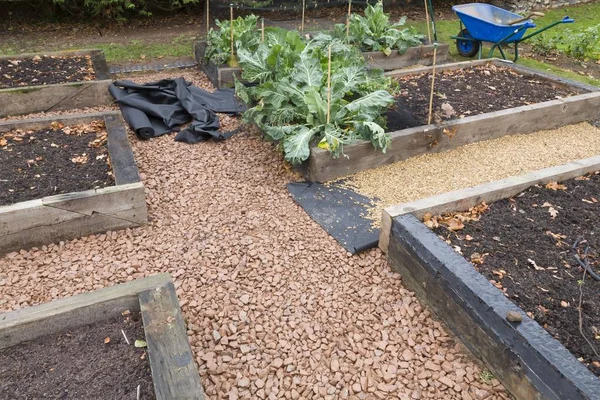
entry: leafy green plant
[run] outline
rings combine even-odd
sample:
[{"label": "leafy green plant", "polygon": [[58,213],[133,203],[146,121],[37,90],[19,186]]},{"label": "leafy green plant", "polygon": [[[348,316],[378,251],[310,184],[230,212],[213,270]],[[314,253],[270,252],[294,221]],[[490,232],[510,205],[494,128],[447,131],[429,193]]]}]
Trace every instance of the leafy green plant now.
[{"label": "leafy green plant", "polygon": [[[205,54],[205,59],[210,60],[218,65],[226,64],[231,55],[231,21],[227,20],[220,21],[218,18],[215,22],[218,28],[216,29],[211,28],[207,37],[207,48]],[[249,15],[245,17],[239,17],[233,20],[233,25],[234,47],[237,53],[241,49],[246,49],[250,51],[255,51],[260,43],[260,35],[257,29],[258,16],[254,15]]]},{"label": "leafy green plant", "polygon": [[[391,79],[385,78],[381,70],[369,70],[364,59],[358,49],[328,35],[318,34],[310,41],[303,40],[298,33],[279,29],[267,33],[265,40],[254,52],[244,49],[239,49],[238,56],[243,70],[242,78],[257,84],[247,87],[236,81],[236,94],[247,103],[256,105],[245,112],[244,119],[257,125],[271,139],[279,143],[287,160],[292,163],[300,163],[309,157],[311,143],[317,143],[336,157],[343,153],[344,145],[360,139],[370,140],[375,147],[385,151],[390,143],[390,136],[384,132],[385,121],[382,116],[385,109],[395,101],[390,93]],[[331,93],[327,88],[328,51],[331,46]],[[332,98],[328,107],[328,95]]]},{"label": "leafy green plant", "polygon": [[598,48],[600,45],[600,25],[591,26],[584,30],[579,32],[575,32],[570,29],[564,29],[561,33],[553,35],[549,34],[543,34],[536,38],[532,43],[534,52],[546,56],[555,52],[559,52],[573,58],[582,60],[587,59],[600,59],[600,51]]},{"label": "leafy green plant", "polygon": [[336,24],[333,35],[337,38],[346,40],[351,44],[359,46],[362,51],[382,51],[385,55],[390,55],[392,50],[397,50],[401,54],[405,52],[408,48],[422,44],[423,35],[419,33],[413,28],[405,26],[406,21],[406,17],[402,17],[396,24],[390,24],[390,15],[383,12],[383,3],[380,1],[374,5],[367,5],[363,16],[356,14],[351,14],[348,33],[348,37],[346,39],[346,26],[343,24]]}]

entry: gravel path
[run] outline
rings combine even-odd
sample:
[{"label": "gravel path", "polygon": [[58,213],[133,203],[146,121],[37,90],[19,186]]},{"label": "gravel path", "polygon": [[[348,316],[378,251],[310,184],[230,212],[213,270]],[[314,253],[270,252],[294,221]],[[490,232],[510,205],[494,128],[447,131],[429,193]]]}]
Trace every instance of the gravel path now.
[{"label": "gravel path", "polygon": [[[13,252],[0,259],[0,310],[10,310],[162,272],[172,273],[208,399],[477,399],[508,399],[503,387],[493,378],[488,385],[482,381],[481,369],[467,357],[466,353],[402,284],[399,274],[392,273],[380,250],[374,249],[351,257],[292,201],[284,185],[297,177],[285,167],[280,155],[254,131],[246,130],[224,142],[189,145],[174,142],[171,135],[143,142],[130,137],[147,192],[150,220],[146,227],[92,236],[28,251]],[[155,74],[142,80],[152,80],[165,74]],[[237,120],[228,119],[225,125],[237,125]]]},{"label": "gravel path", "polygon": [[600,154],[600,130],[587,122],[551,130],[540,131],[530,134],[506,136],[498,139],[470,144],[447,152],[427,154],[396,163],[358,173],[349,177],[345,184],[362,194],[379,200],[374,201],[375,206],[368,214],[375,224],[379,224],[382,210],[386,207],[509,177],[548,167],[562,164]]}]

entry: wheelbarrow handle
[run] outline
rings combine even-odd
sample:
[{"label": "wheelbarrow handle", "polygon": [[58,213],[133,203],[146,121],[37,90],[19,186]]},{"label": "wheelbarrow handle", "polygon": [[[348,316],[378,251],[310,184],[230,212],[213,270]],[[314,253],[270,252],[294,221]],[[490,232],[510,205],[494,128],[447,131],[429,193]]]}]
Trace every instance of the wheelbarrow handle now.
[{"label": "wheelbarrow handle", "polygon": [[524,17],[513,20],[508,22],[507,25],[512,25],[525,21],[529,20],[531,17],[536,16],[541,17],[545,15],[544,13],[540,12],[533,12],[528,15]]},{"label": "wheelbarrow handle", "polygon": [[574,23],[574,19],[567,16],[566,16],[562,19],[561,23]]}]

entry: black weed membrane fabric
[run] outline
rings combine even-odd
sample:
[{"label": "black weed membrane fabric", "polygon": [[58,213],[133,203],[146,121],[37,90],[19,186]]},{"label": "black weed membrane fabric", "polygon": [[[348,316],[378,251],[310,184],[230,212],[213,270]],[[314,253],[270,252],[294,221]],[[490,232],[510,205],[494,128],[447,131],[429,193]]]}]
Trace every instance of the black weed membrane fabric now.
[{"label": "black weed membrane fabric", "polygon": [[189,126],[177,133],[175,140],[188,143],[197,143],[211,139],[222,140],[231,137],[237,131],[221,132],[219,119],[216,113],[236,114],[245,111],[245,105],[236,98],[232,89],[219,89],[212,93],[191,85],[182,78],[167,79],[152,83],[138,84],[128,80],[116,81],[109,87],[109,91],[119,105],[124,118],[140,139],[148,139],[178,130],[180,125],[191,122]]},{"label": "black weed membrane fabric", "polygon": [[287,185],[288,190],[294,199],[307,213],[311,218],[321,226],[349,252],[353,254],[378,246],[379,229],[373,228],[372,223],[366,216],[372,204],[372,200],[347,188],[343,187],[341,183],[334,183],[325,185],[315,182],[294,182]]}]

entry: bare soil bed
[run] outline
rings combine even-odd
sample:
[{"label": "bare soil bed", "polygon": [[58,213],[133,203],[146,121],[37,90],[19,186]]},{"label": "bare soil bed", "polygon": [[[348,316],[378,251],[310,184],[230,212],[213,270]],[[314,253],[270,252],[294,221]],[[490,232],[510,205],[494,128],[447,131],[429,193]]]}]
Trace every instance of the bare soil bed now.
[{"label": "bare soil bed", "polygon": [[86,55],[80,56],[37,56],[29,58],[12,60],[8,59],[0,59],[0,89],[11,88],[25,86],[32,86],[56,84],[71,82],[90,81],[95,79],[95,71],[92,62],[91,56]]},{"label": "bare soil bed", "polygon": [[[442,71],[436,74],[433,108],[434,114],[433,122],[438,122],[512,108],[566,97],[576,94],[573,90],[544,78],[519,73],[513,69],[488,64],[482,66]],[[388,112],[388,132],[426,124],[427,122],[431,84],[431,74],[425,74],[404,76],[397,79],[400,84],[401,92],[397,97],[395,107]]]},{"label": "bare soil bed", "polygon": [[480,206],[470,212],[434,218],[426,223],[447,241],[508,297],[525,311],[566,347],[595,374],[600,376],[600,303],[599,298],[600,282],[587,275],[575,255],[586,261],[596,274],[600,274],[600,238],[597,233],[600,217],[600,174],[596,173],[560,183],[552,182],[544,186],[535,186],[512,198],[486,206]]},{"label": "bare soil bed", "polygon": [[[144,327],[140,313],[134,313],[40,338],[36,340],[0,350],[0,399],[39,399],[43,398],[64,399],[136,399],[139,384],[140,399],[150,400],[155,398],[147,350],[133,346],[136,340],[144,340]],[[125,342],[125,334],[130,343]]]},{"label": "bare soil bed", "polygon": [[114,185],[106,143],[107,135],[103,121],[69,127],[56,124],[51,128],[37,131],[14,131],[0,135],[0,182],[2,183],[0,193],[0,205],[4,205],[53,195],[86,190]]}]

